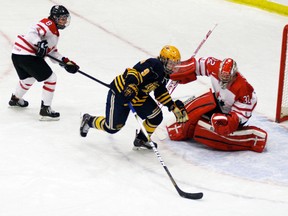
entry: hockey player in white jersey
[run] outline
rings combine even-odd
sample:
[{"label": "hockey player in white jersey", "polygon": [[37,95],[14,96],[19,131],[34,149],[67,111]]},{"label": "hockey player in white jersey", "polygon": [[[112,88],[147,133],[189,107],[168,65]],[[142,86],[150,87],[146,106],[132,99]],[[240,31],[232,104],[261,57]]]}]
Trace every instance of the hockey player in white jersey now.
[{"label": "hockey player in white jersey", "polygon": [[13,107],[27,107],[30,103],[22,98],[31,87],[36,80],[43,83],[42,98],[40,112],[40,120],[58,120],[60,116],[60,112],[55,112],[51,107],[53,97],[57,81],[57,77],[56,75],[49,66],[44,59],[47,54],[48,54],[62,61],[67,72],[72,73],[76,73],[80,67],[76,63],[61,55],[57,49],[57,45],[60,34],[59,33],[59,29],[64,30],[70,23],[70,15],[68,10],[62,5],[56,5],[51,8],[49,18],[44,18],[37,23],[31,26],[27,34],[23,35],[18,35],[13,47],[12,54],[12,58],[13,64],[17,72],[19,79],[15,92],[13,93],[9,102],[9,105]]}]

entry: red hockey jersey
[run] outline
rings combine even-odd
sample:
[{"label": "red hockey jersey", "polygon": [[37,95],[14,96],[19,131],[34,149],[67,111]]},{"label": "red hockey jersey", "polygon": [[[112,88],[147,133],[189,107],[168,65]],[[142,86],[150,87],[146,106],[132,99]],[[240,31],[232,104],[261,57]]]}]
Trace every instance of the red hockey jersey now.
[{"label": "red hockey jersey", "polygon": [[212,86],[219,105],[223,113],[228,113],[232,111],[236,113],[239,118],[240,124],[244,124],[250,118],[255,107],[257,103],[257,98],[253,88],[242,75],[238,72],[236,73],[236,77],[234,81],[230,86],[228,85],[226,89],[222,89],[220,85],[220,81],[218,76],[220,65],[222,61],[213,57],[203,58],[203,57],[196,60],[196,72],[195,70],[197,76],[209,76],[211,79]]}]

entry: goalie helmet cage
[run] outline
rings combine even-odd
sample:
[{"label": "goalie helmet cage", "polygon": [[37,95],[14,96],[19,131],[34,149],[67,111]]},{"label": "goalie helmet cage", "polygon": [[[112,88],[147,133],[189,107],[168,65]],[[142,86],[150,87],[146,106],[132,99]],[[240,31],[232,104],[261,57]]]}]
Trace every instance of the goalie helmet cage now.
[{"label": "goalie helmet cage", "polygon": [[281,122],[288,120],[288,63],[287,50],[287,46],[288,40],[287,42],[288,36],[287,38],[288,30],[288,24],[283,28],[282,45],[281,53],[280,66],[279,78],[278,87],[278,92],[276,110],[276,122],[280,123]]}]

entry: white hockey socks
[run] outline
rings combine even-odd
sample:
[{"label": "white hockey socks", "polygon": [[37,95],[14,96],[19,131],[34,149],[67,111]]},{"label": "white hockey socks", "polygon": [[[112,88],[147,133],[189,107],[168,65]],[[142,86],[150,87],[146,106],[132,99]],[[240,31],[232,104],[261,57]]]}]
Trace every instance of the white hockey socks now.
[{"label": "white hockey socks", "polygon": [[18,98],[22,98],[25,94],[30,88],[34,83],[37,80],[33,77],[28,77],[30,78],[27,78],[23,80],[19,80],[18,85],[16,87],[15,93],[14,95]]},{"label": "white hockey socks", "polygon": [[42,94],[42,100],[44,105],[47,106],[51,106],[57,81],[57,77],[55,73],[52,73],[50,77],[44,81],[43,89]]}]

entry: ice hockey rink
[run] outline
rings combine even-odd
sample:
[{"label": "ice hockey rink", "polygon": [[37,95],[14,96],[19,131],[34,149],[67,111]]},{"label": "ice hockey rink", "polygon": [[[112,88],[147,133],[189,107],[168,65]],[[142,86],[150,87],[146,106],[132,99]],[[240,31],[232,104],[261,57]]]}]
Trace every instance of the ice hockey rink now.
[{"label": "ice hockey rink", "polygon": [[[158,0],[81,0],[64,0],[60,1],[44,0],[7,1],[1,0],[0,15],[0,93],[0,216],[7,216],[131,216],[185,216],[192,215],[215,216],[252,216],[288,215],[288,123],[278,124],[274,122],[277,96],[282,30],[287,21],[286,17],[264,11],[256,8],[231,3],[224,0],[180,0],[176,1]],[[266,149],[262,154],[249,151],[237,152],[223,152],[212,150],[194,142],[173,142],[168,139],[160,140],[159,136],[153,135],[154,141],[158,143],[161,156],[179,187],[186,192],[204,192],[204,197],[200,200],[191,200],[180,197],[153,151],[132,151],[135,132],[139,127],[133,115],[129,116],[126,126],[118,133],[113,136],[100,131],[91,130],[86,138],[79,137],[80,114],[86,112],[97,115],[104,115],[107,89],[108,88],[80,74],[70,74],[56,64],[47,60],[58,76],[58,80],[52,107],[62,115],[59,122],[39,122],[38,115],[40,107],[42,84],[37,82],[24,97],[30,104],[25,110],[8,108],[8,102],[18,80],[11,61],[11,51],[13,42],[18,34],[25,34],[32,23],[48,16],[50,9],[54,4],[63,4],[70,12],[72,17],[70,26],[61,32],[58,48],[61,53],[73,60],[79,65],[81,70],[107,83],[127,67],[131,67],[140,60],[150,57],[156,57],[163,46],[167,44],[175,45],[181,51],[183,61],[191,56],[208,31],[218,24],[196,56],[212,56],[222,59],[226,57],[234,58],[237,62],[240,71],[255,88],[258,98],[258,104],[249,124],[264,128],[268,133],[268,140]],[[197,96],[209,90],[210,86],[210,78],[203,77],[192,83],[178,86],[172,97],[183,99],[193,95]],[[165,125],[174,118],[164,106],[164,120],[158,132],[165,138]]]}]

